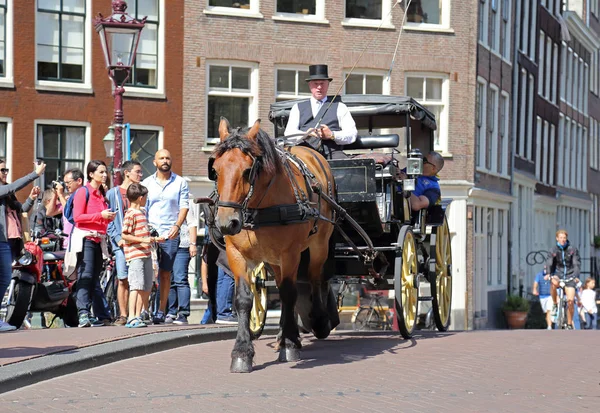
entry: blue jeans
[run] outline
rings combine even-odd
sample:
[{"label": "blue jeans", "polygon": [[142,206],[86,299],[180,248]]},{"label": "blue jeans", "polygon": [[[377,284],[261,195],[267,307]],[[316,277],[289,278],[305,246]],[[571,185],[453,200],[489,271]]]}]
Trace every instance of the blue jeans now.
[{"label": "blue jeans", "polygon": [[584,328],[586,329],[590,329],[594,330],[597,329],[597,313],[591,314],[586,312],[585,314],[586,324]]},{"label": "blue jeans", "polygon": [[168,271],[172,271],[175,260],[179,247],[180,240],[179,236],[173,239],[168,239],[163,242],[157,244],[160,250],[159,265],[160,270]]},{"label": "blue jeans", "polygon": [[94,315],[100,319],[111,318],[106,312],[105,304],[106,300],[99,281],[103,263],[102,252],[100,244],[88,239],[84,239],[82,252],[78,253],[78,260],[79,264],[77,272],[78,272],[76,302],[79,314],[89,314],[92,306],[92,301],[94,301]]},{"label": "blue jeans", "polygon": [[216,292],[217,318],[227,318],[232,316],[233,310],[233,296],[235,289],[235,280],[230,276],[220,267],[218,269],[218,274]]},{"label": "blue jeans", "polygon": [[10,283],[12,275],[12,264],[13,258],[10,246],[8,242],[0,242],[0,299],[2,299]]},{"label": "blue jeans", "polygon": [[189,251],[189,248],[178,248],[174,261],[171,276],[171,284],[169,292],[168,309],[168,314],[175,315],[179,314],[188,317],[190,314],[190,305],[191,291],[188,279],[188,267],[191,259]]}]

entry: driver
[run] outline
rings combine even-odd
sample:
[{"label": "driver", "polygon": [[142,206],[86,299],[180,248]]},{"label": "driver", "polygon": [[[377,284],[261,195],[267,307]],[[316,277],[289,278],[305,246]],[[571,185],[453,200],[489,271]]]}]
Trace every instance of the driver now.
[{"label": "driver", "polygon": [[580,273],[580,258],[578,250],[569,243],[567,230],[559,229],[556,233],[556,244],[550,251],[546,260],[545,267],[546,273],[551,274],[551,293],[553,304],[552,315],[556,315],[557,309],[557,290],[560,279],[565,279],[574,278],[567,282],[564,289],[567,299],[568,306],[567,317],[567,329],[573,329],[574,301],[577,283],[579,282],[578,277]]},{"label": "driver", "polygon": [[[410,201],[412,211],[418,211],[438,203],[441,198],[441,190],[439,184],[439,179],[436,175],[441,171],[444,165],[444,159],[438,152],[432,151],[423,157],[423,174],[417,177],[415,185],[415,190],[411,192]],[[406,169],[402,169],[398,175],[398,179],[402,180],[407,178]]]},{"label": "driver", "polygon": [[296,104],[292,107],[284,135],[287,136],[309,132],[311,136],[321,140],[320,151],[326,159],[342,159],[347,157],[342,150],[342,145],[352,144],[356,140],[357,132],[355,123],[346,105],[338,100],[331,103],[332,98],[327,96],[329,85],[333,79],[328,76],[328,65],[310,65],[309,70],[309,76],[306,80],[312,95],[310,99]]}]

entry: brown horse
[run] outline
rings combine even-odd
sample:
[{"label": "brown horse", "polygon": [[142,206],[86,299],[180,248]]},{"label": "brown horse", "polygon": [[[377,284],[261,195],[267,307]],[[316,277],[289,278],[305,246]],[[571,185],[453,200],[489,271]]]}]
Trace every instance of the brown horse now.
[{"label": "brown horse", "polygon": [[[279,343],[279,361],[298,361],[301,347],[295,307],[305,329],[314,333],[317,338],[325,338],[339,321],[328,315],[327,299],[330,294],[329,284],[322,274],[330,249],[329,243],[334,227],[332,223],[334,216],[332,209],[313,189],[318,186],[325,193],[334,196],[333,178],[326,160],[317,152],[305,147],[295,147],[288,150],[307,167],[309,176],[305,178],[300,163],[292,162],[284,151],[277,148],[267,134],[261,130],[259,120],[247,131],[231,130],[227,119],[221,118],[219,132],[221,141],[213,151],[209,173],[217,181],[218,207],[215,223],[224,235],[228,260],[236,282],[235,303],[239,321],[236,341],[232,353],[231,372],[251,372],[254,354],[249,325],[249,319],[253,298],[250,287],[250,271],[261,262],[269,263],[273,270],[281,299],[281,313]],[[307,297],[298,294],[296,279],[302,276],[301,266],[305,269]],[[303,308],[296,308],[297,301],[304,303]],[[297,214],[301,210],[305,212],[304,216]],[[282,216],[290,216],[286,222]],[[286,213],[279,212],[286,208]]]}]

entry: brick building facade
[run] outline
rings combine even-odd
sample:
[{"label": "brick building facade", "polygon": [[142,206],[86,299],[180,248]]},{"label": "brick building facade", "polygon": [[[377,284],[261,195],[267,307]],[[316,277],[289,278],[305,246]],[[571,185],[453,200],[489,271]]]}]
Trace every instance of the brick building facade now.
[{"label": "brick building facade", "polygon": [[[41,184],[46,186],[67,168],[75,166],[83,169],[90,159],[106,159],[102,140],[112,122],[114,105],[100,42],[93,26],[93,18],[101,12],[105,17],[111,13],[111,0],[76,0],[68,2],[57,0],[42,0],[30,1],[2,0],[0,6],[3,38],[0,42],[0,158],[6,158],[10,171],[9,182],[31,171],[34,158],[44,158],[49,165]],[[140,17],[149,16],[142,35],[132,84],[126,85],[124,104],[125,121],[131,124],[131,156],[143,161],[145,174],[153,172],[152,159],[157,148],[165,147],[172,151],[174,159],[174,170],[181,174],[182,166],[181,137],[182,133],[183,57],[183,28],[184,2],[179,0],[156,0],[152,1],[128,1],[128,13]],[[25,190],[18,194],[21,198],[26,196]]]}]

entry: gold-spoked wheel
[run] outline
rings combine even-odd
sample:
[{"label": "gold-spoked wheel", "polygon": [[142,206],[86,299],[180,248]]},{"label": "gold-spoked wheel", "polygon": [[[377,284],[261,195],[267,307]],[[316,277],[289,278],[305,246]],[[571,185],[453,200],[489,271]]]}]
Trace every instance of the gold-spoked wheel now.
[{"label": "gold-spoked wheel", "polygon": [[407,339],[411,338],[416,325],[418,305],[418,273],[417,250],[414,235],[410,226],[406,225],[401,228],[398,240],[398,245],[402,247],[398,249],[395,264],[394,280],[395,288],[395,310],[399,328],[401,335]]},{"label": "gold-spoked wheel", "polygon": [[452,292],[452,264],[451,241],[447,220],[444,216],[443,224],[434,228],[431,235],[430,253],[435,259],[435,274],[430,274],[433,314],[435,323],[439,331],[447,331],[450,323]]},{"label": "gold-spoked wheel", "polygon": [[253,302],[252,309],[250,313],[250,332],[252,340],[258,339],[261,335],[265,326],[267,314],[267,289],[266,285],[267,277],[267,270],[264,263],[260,263],[252,272],[250,276],[250,286],[253,297]]}]

